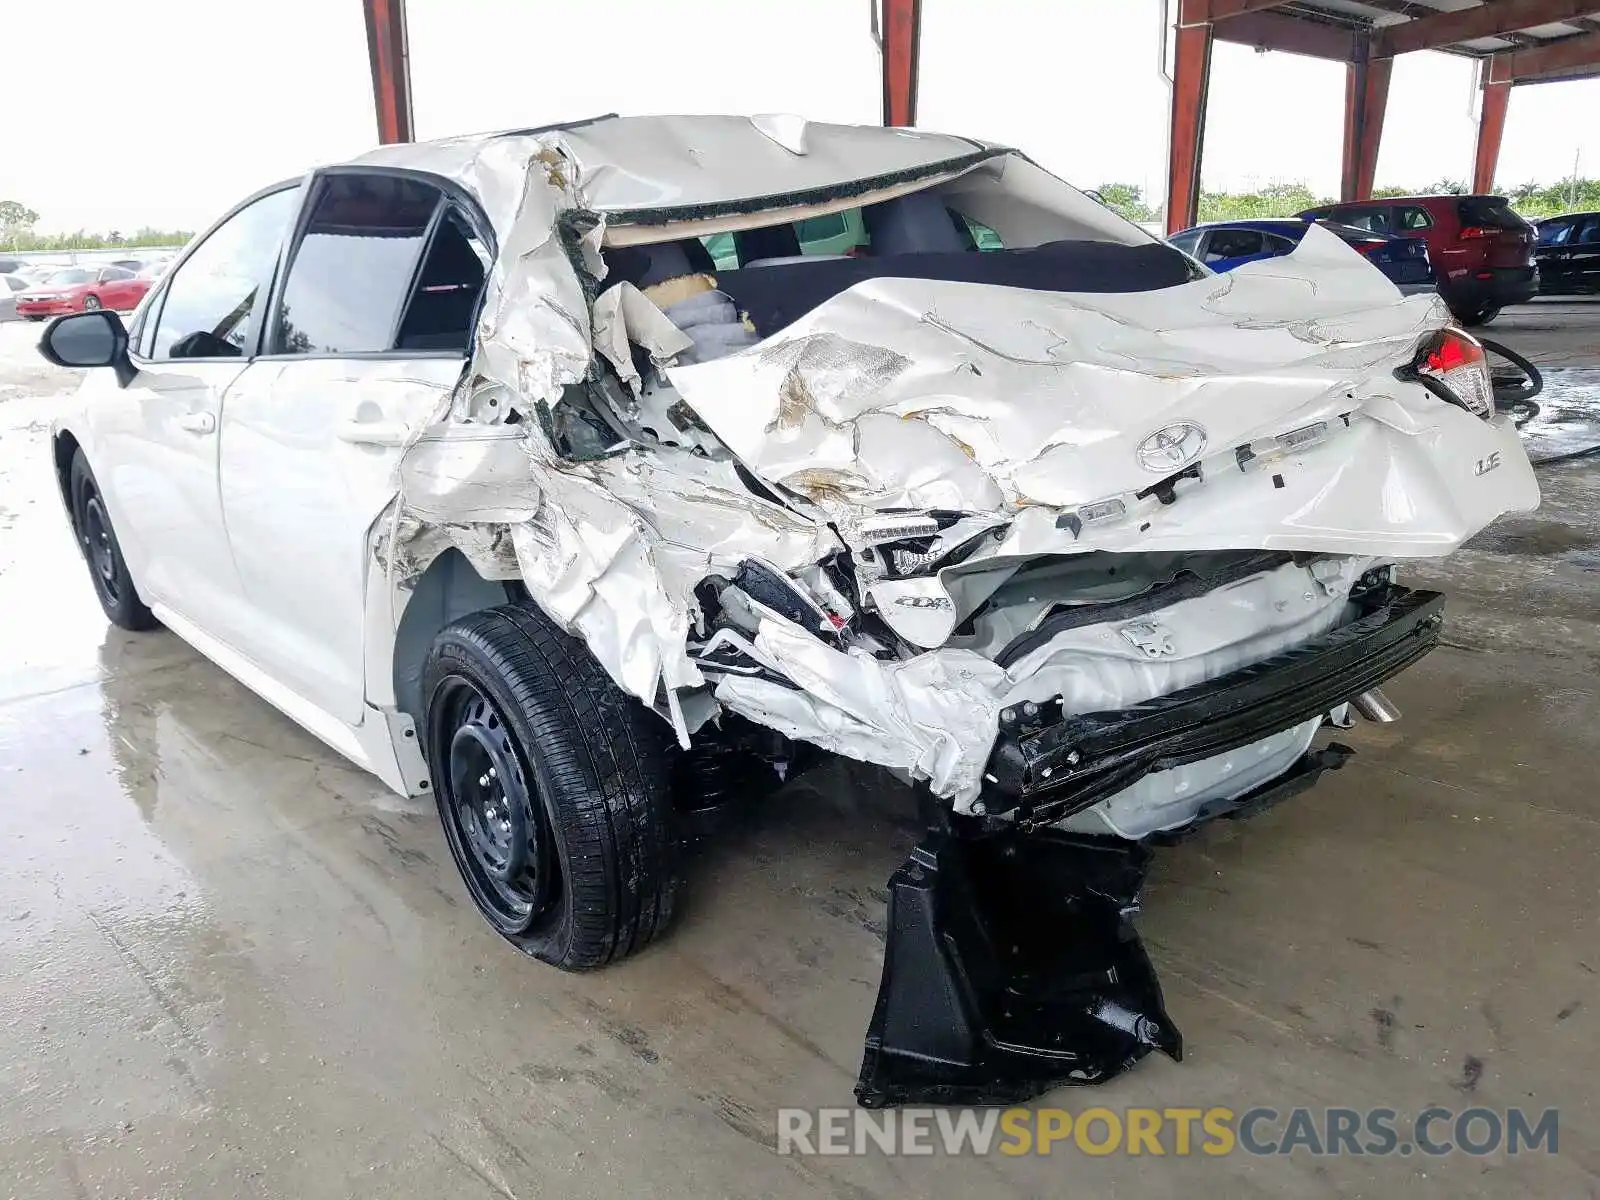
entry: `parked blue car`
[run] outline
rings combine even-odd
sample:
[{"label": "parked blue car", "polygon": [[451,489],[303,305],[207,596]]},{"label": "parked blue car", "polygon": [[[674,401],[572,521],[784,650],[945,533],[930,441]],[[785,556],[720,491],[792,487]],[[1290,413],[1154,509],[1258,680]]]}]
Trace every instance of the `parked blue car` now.
[{"label": "parked blue car", "polygon": [[[1297,218],[1270,218],[1199,225],[1172,236],[1169,242],[1215,271],[1227,271],[1248,262],[1289,254],[1295,249],[1311,223]],[[1393,236],[1326,221],[1316,222],[1359,251],[1405,294],[1436,291],[1436,280],[1425,241],[1422,237]]]}]

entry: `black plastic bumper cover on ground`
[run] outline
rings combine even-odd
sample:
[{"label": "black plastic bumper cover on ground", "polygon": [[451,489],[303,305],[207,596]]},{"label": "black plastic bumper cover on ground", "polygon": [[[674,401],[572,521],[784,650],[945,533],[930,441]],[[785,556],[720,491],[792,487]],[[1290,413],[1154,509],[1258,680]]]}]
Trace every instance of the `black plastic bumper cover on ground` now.
[{"label": "black plastic bumper cover on ground", "polygon": [[1014,830],[970,839],[936,832],[920,843],[890,881],[889,928],[882,979],[855,1096],[868,1108],[908,1103],[1017,1104],[1059,1085],[1099,1083],[1125,1070],[1154,1048],[1181,1059],[1182,1039],[1166,1015],[1155,973],[1132,926],[1150,851],[1119,840],[1070,835],[1052,829],[1028,836]]},{"label": "black plastic bumper cover on ground", "polygon": [[[1045,826],[1105,798],[1150,772],[1214,756],[1322,714],[1393,677],[1438,644],[1443,597],[1384,584],[1361,595],[1361,616],[1324,636],[1226,676],[1124,710],[1068,718],[1042,729],[1004,733],[989,767],[996,794],[1018,819],[985,830],[930,817],[930,832],[891,879],[886,959],[855,1095],[861,1104],[1014,1104],[1061,1085],[1103,1083],[1158,1049],[1180,1060],[1182,1037],[1166,1014],[1158,981],[1132,923],[1151,853],[1144,844],[1071,834]],[[1338,744],[1309,752],[1288,772],[1245,795],[1208,806],[1197,818],[1249,816],[1310,787],[1323,772],[1340,768],[1352,751]]]},{"label": "black plastic bumper cover on ground", "polygon": [[985,794],[990,812],[1016,810],[1017,822],[1026,829],[1059,821],[1122,790],[1149,773],[1221,754],[1325,713],[1392,678],[1428,653],[1437,643],[1442,622],[1443,595],[1387,585],[1363,600],[1364,614],[1321,637],[1222,677],[1120,710],[1072,716],[1035,731],[1002,732],[987,768],[991,786]]}]

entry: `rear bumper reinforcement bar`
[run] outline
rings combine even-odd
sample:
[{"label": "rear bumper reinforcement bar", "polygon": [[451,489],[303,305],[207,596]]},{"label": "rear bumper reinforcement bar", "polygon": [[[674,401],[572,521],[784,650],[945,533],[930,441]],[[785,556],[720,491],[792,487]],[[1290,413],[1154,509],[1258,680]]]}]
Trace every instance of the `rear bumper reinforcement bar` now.
[{"label": "rear bumper reinforcement bar", "polygon": [[1059,821],[1118,792],[1149,773],[1218,755],[1318,716],[1387,681],[1426,655],[1437,644],[1442,624],[1443,595],[1386,585],[1362,598],[1363,614],[1353,621],[1293,649],[1209,681],[1121,710],[1076,715],[1036,730],[1002,730],[987,768],[988,784],[984,796],[989,812],[1016,811],[1017,822],[1026,829]]}]

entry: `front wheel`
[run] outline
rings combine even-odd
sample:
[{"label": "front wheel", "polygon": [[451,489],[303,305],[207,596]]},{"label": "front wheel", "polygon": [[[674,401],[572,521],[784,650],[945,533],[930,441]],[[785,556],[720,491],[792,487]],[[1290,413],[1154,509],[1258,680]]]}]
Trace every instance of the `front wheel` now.
[{"label": "front wheel", "polygon": [[99,311],[102,307],[102,301],[96,296],[91,294],[85,296],[83,306],[85,311]]},{"label": "front wheel", "polygon": [[123,557],[97,484],[82,450],[74,452],[69,478],[69,492],[74,529],[87,564],[97,597],[108,619],[121,628],[132,631],[148,630],[157,626],[158,620],[139,597]]},{"label": "front wheel", "polygon": [[668,925],[678,885],[670,830],[671,796],[663,722],[613,683],[583,646],[530,605],[512,604],[471,614],[445,628],[433,642],[424,669],[425,745],[436,802],[451,853],[480,912],[496,931],[528,955],[568,970],[601,967],[641,949]]}]

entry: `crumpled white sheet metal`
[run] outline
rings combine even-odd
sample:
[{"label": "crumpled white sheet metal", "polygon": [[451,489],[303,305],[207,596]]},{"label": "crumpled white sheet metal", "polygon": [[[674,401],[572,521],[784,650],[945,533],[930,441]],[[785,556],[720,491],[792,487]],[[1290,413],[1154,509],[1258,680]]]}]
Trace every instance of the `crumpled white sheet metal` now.
[{"label": "crumpled white sheet metal", "polygon": [[732,115],[642,115],[600,119],[546,132],[482,134],[378,147],[356,161],[426,170],[458,180],[481,197],[498,230],[515,206],[515,182],[522,173],[517,167],[540,153],[561,164],[563,178],[587,210],[601,213],[725,204],[774,195],[835,188],[866,178],[922,170],[987,149],[984,142],[926,130],[833,124],[780,116],[752,117]]},{"label": "crumpled white sheet metal", "polygon": [[[1425,335],[1449,322],[1438,297],[1403,297],[1382,275],[1333,235],[1314,226],[1294,254],[1161,291],[1118,294],[1052,294],[937,281],[879,278],[853,287],[749,351],[668,372],[676,388],[716,433],[758,474],[813,501],[848,530],[864,509],[946,508],[1016,519],[1007,540],[992,555],[1105,550],[1272,548],[1364,552],[1376,543],[1396,555],[1443,554],[1500,512],[1533,507],[1537,488],[1509,424],[1487,424],[1392,376]],[[1165,473],[1139,464],[1138,445],[1156,431],[1185,421],[1203,429],[1205,483],[1172,507],[1134,499]],[[1283,470],[1242,472],[1235,448],[1319,421],[1339,426],[1325,443],[1297,454]],[[1055,530],[1058,510],[1114,498],[1127,504],[1129,517],[1074,536]],[[1498,450],[1510,450],[1498,475],[1474,475],[1475,463]]]},{"label": "crumpled white sheet metal", "polygon": [[[955,508],[1004,517],[1005,532],[981,554],[998,560],[1093,550],[1281,548],[1383,556],[1445,553],[1500,512],[1534,507],[1538,491],[1510,423],[1481,421],[1393,378],[1391,368],[1447,316],[1435,299],[1406,300],[1338,239],[1313,228],[1295,254],[1157,293],[1060,295],[918,280],[878,280],[853,287],[774,338],[718,361],[667,369],[678,392],[749,466],[831,516],[846,538],[874,507]],[[620,289],[593,313],[557,226],[563,212],[602,214],[574,249],[596,276],[606,211],[766,195],[774,178],[787,190],[934,164],[977,144],[909,131],[808,127],[796,152],[742,118],[666,118],[663,123],[602,122],[583,130],[469,139],[377,151],[366,160],[415,166],[455,177],[481,199],[499,236],[468,374],[402,456],[400,496],[377,551],[401,580],[454,544],[490,577],[506,577],[511,559],[540,607],[580,637],[621,687],[652,704],[664,693],[681,740],[689,730],[678,692],[705,684],[686,651],[698,580],[755,556],[787,572],[815,563],[839,545],[829,526],[751,493],[730,465],[669,447],[628,447],[586,462],[564,460],[549,443],[542,417],[590,373],[597,353],[630,379],[629,331],[662,360],[682,347],[651,304]],[[982,656],[946,648],[894,663],[845,655],[769,620],[757,639],[807,690],[783,693],[750,679],[724,678],[715,694],[730,707],[821,744],[928,778],[937,794],[970,802],[1012,679]],[[1155,479],[1138,467],[1133,450],[1148,433],[1181,419],[1206,425],[1206,477],[1168,507],[1131,497]],[[1213,470],[1238,443],[1353,412],[1352,425],[1272,471]],[[1128,519],[1073,535],[1056,524],[1061,509],[1114,495],[1129,497]],[[1474,473],[1497,452],[1498,470]]]},{"label": "crumpled white sheet metal", "polygon": [[[969,812],[982,787],[982,774],[997,734],[1000,711],[1011,705],[1063,697],[1068,714],[1117,710],[1198,683],[1271,656],[1328,631],[1339,623],[1351,587],[1370,560],[1344,560],[1336,574],[1291,564],[1140,618],[1084,626],[1061,634],[1006,668],[968,650],[936,649],[904,661],[887,661],[835,650],[789,626],[765,619],[755,646],[792,673],[803,695],[754,677],[728,676],[718,683],[716,698],[742,715],[828,749],[902,770],[955,802],[956,811]],[[1255,782],[1212,765],[1184,790],[1184,799],[1194,806],[1239,794]],[[1140,648],[1153,642],[1162,648],[1154,654]],[[1135,822],[1124,801],[1123,823]]]},{"label": "crumpled white sheet metal", "polygon": [[[583,637],[600,663],[627,692],[653,704],[663,689],[676,716],[676,690],[704,683],[685,650],[696,582],[718,569],[733,573],[744,558],[756,555],[787,571],[810,565],[838,545],[829,530],[750,493],[730,465],[669,448],[647,451],[635,446],[589,462],[570,462],[555,452],[538,417],[590,372],[598,328],[602,351],[618,355],[617,330],[631,328],[659,353],[670,356],[686,342],[641,295],[625,314],[626,293],[611,301],[611,328],[595,320],[557,229],[558,213],[583,207],[555,141],[516,137],[435,145],[433,168],[454,175],[484,200],[501,242],[488,279],[470,372],[401,455],[397,508],[380,527],[378,553],[400,580],[417,574],[447,545],[461,549],[488,578],[505,578],[506,545],[511,544],[528,592],[554,620]],[[599,274],[598,226],[580,247],[591,269]]]}]

